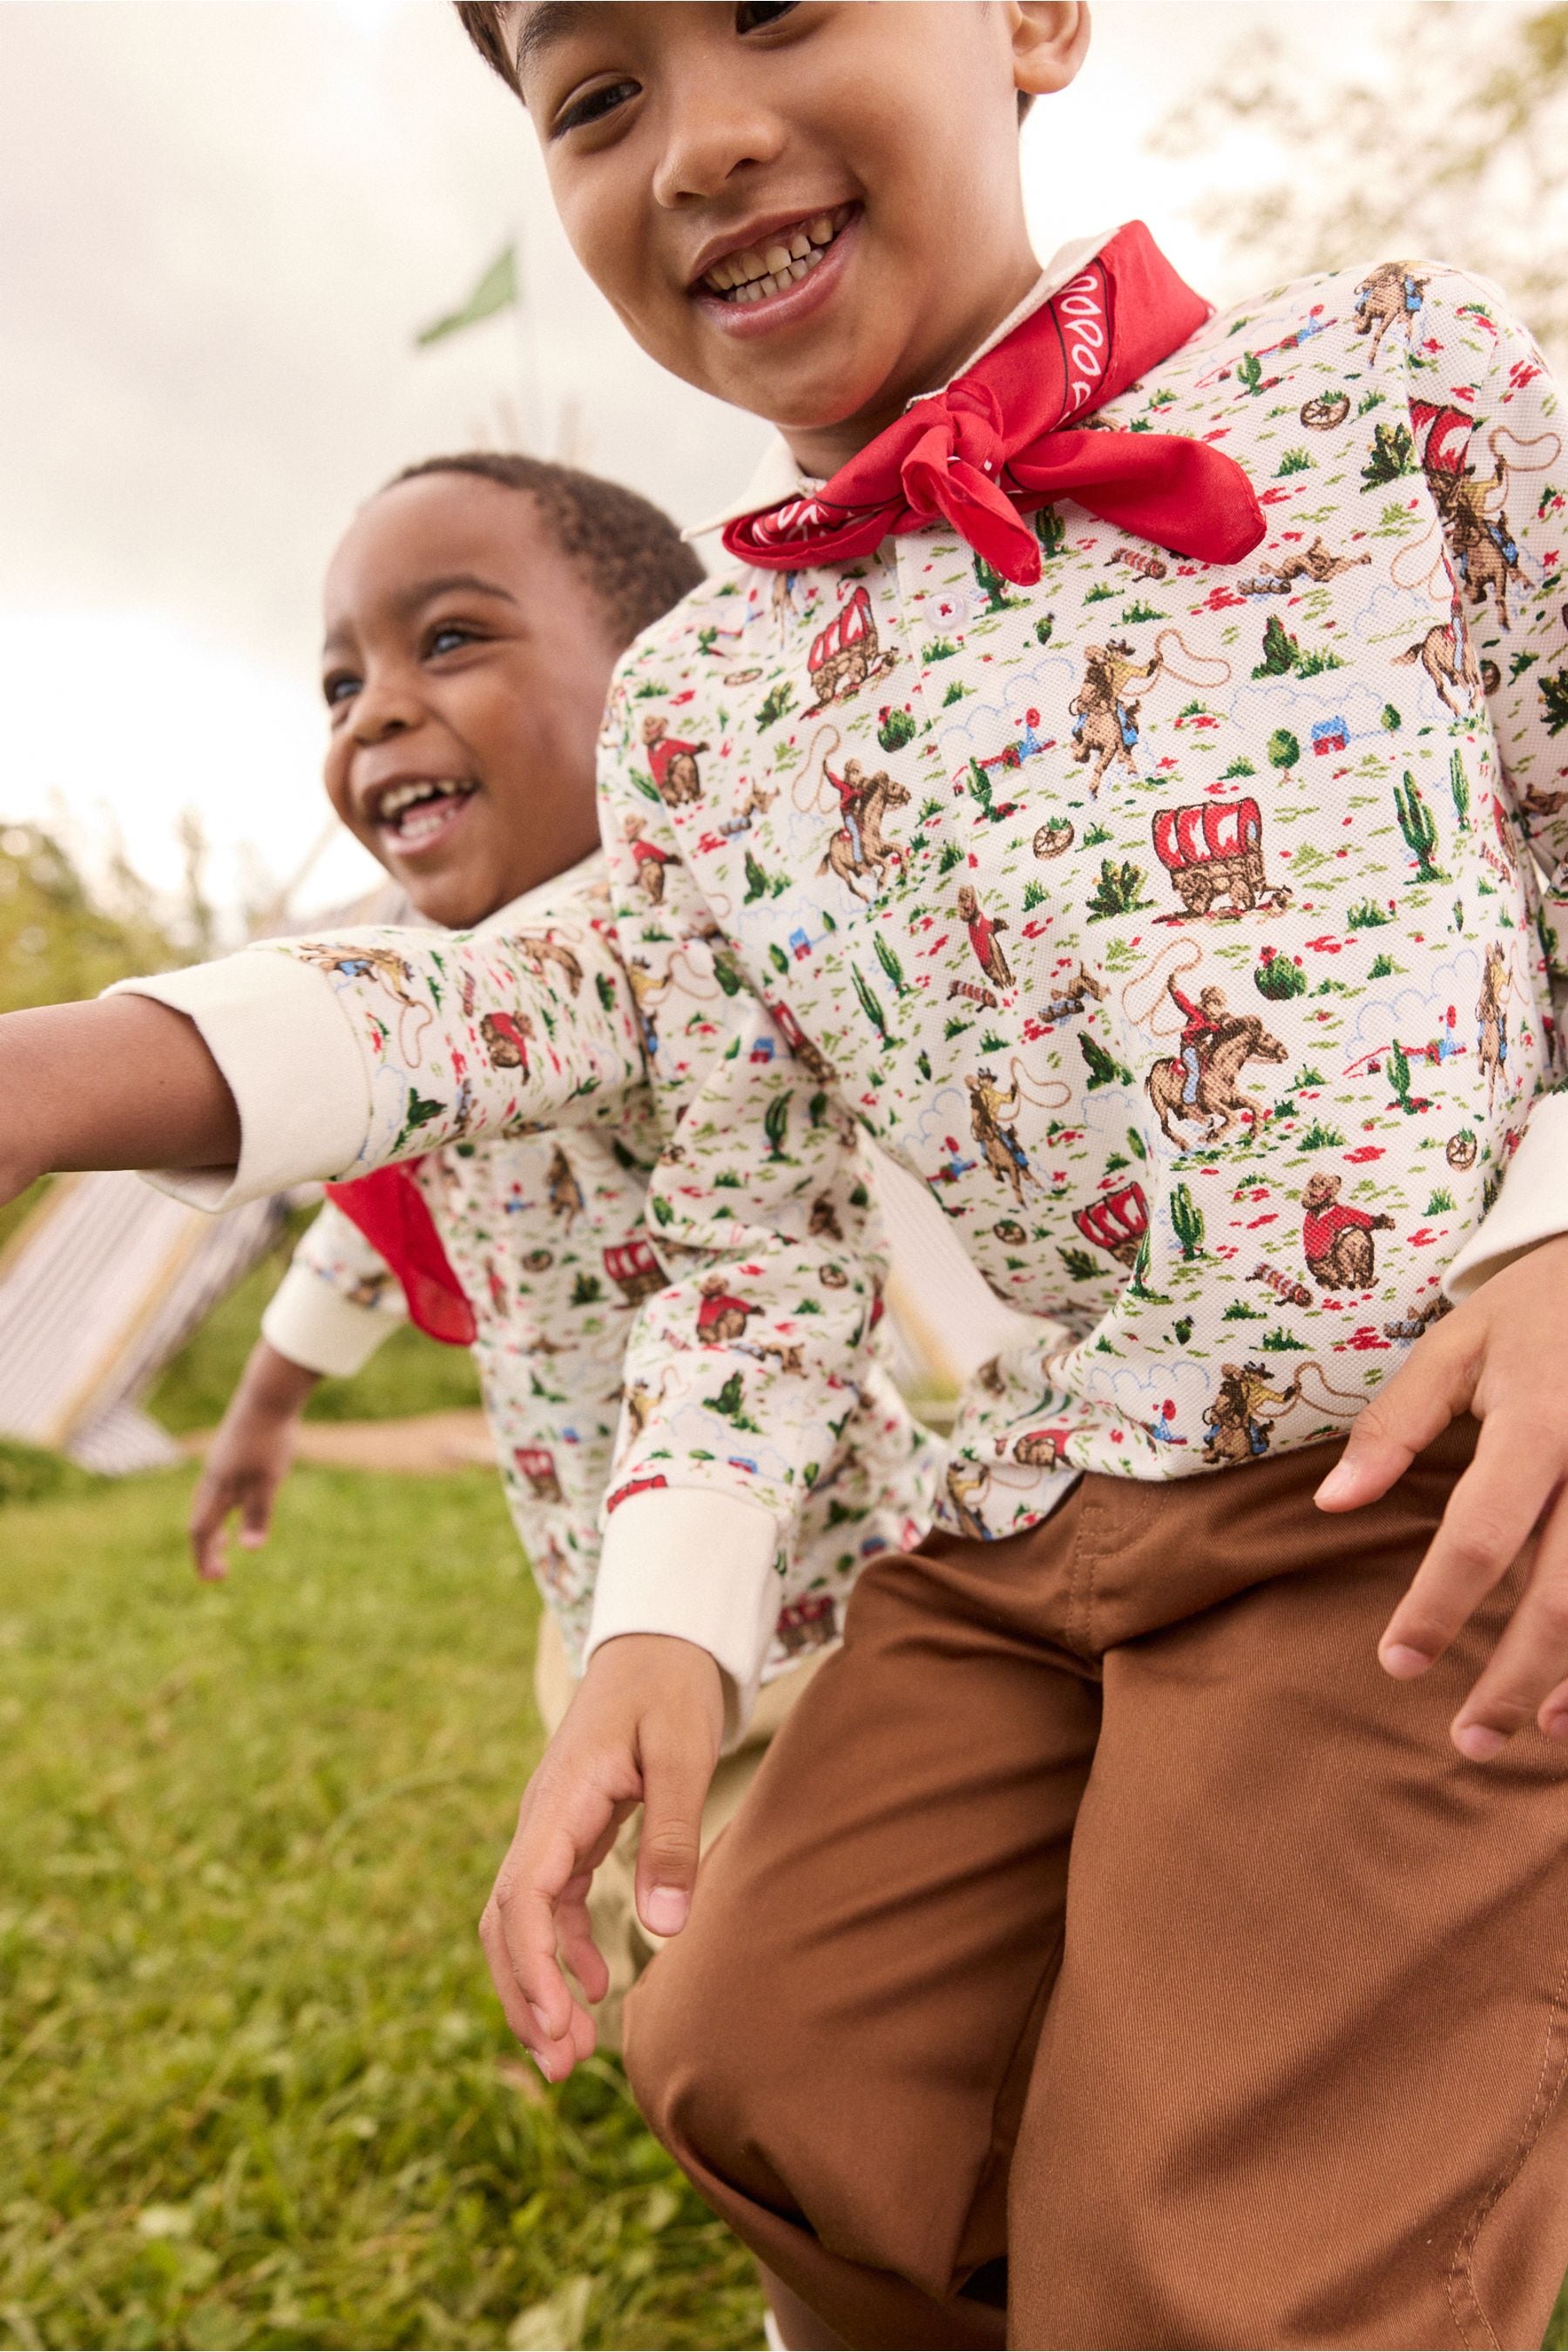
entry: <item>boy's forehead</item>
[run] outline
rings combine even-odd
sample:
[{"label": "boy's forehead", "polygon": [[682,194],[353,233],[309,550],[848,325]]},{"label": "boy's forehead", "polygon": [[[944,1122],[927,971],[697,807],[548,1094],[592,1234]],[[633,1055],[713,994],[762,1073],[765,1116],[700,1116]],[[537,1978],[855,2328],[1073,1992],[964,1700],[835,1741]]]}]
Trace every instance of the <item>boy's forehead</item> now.
[{"label": "boy's forehead", "polygon": [[458,472],[440,472],[395,483],[371,499],[351,523],[329,564],[325,593],[329,630],[375,609],[402,614],[447,590],[498,594],[519,605],[571,593],[575,587],[575,571],[541,520],[534,496],[525,490]]}]

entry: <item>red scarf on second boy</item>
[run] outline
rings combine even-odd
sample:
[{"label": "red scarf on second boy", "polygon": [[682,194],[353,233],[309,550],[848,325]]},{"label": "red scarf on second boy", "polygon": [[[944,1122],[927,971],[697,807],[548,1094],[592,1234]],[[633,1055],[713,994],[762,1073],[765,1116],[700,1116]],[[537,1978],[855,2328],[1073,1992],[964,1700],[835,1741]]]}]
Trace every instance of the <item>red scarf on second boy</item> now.
[{"label": "red scarf on second boy", "polygon": [[325,1186],[327,1196],[356,1227],[396,1275],[404,1292],[411,1321],[429,1337],[448,1345],[471,1345],[478,1330],[473,1310],[446,1253],[424,1195],[415,1180],[416,1160],[385,1167],[362,1178]]}]

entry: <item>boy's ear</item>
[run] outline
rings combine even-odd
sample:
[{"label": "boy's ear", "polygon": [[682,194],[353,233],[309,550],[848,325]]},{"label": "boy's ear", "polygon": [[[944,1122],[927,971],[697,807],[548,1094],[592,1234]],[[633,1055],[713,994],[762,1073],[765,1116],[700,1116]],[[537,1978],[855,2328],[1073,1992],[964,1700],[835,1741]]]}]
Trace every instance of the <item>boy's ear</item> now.
[{"label": "boy's ear", "polygon": [[1008,0],[1015,79],[1018,90],[1029,97],[1062,90],[1074,80],[1087,57],[1091,29],[1090,11],[1086,0]]}]

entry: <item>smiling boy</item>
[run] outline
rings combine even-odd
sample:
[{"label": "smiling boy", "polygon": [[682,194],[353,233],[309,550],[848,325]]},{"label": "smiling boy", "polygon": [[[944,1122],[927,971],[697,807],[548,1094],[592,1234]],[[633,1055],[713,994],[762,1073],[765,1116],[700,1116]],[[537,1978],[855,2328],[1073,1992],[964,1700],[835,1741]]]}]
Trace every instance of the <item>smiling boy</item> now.
[{"label": "smiling boy", "polygon": [[[1311,280],[1215,320],[1136,226],[1037,264],[1024,226],[1014,115],[1074,78],[1089,37],[1079,5],[933,7],[468,5],[464,22],[525,102],[572,244],[639,342],[676,373],[781,427],[775,459],[721,524],[734,564],[640,643],[618,677],[601,780],[622,943],[657,988],[674,939],[717,927],[792,1053],[733,1073],[707,1163],[711,1184],[823,1089],[934,1186],[994,1287],[1074,1334],[1016,1351],[965,1404],[949,1486],[960,1527],[862,1581],[841,1656],[820,1676],[760,1780],[745,1853],[715,1850],[690,1922],[633,2000],[630,2065],[645,2108],[705,2192],[803,2302],[797,2341],[996,2343],[996,2265],[1011,2263],[1011,2341],[1060,2344],[1538,2341],[1568,2255],[1559,1994],[1568,1651],[1568,1203],[1548,970],[1563,855],[1557,401],[1538,353],[1489,286],[1426,264]],[[834,1334],[810,1334],[793,1384],[755,1354],[813,1279],[812,1243],[753,1209],[741,1264],[714,1248],[694,1165],[689,1234],[704,1256],[647,1309],[632,1360],[663,1399],[620,1463],[679,1457],[714,1508],[787,1523]],[[510,2012],[553,2065],[573,2029],[551,1955],[552,1888],[589,1854],[595,1814],[562,1795],[526,1823],[500,1879],[488,1940]],[[728,1464],[700,1415],[715,1367],[691,1339],[709,1284],[746,1302],[745,1406],[787,1456],[782,1474]],[[659,925],[644,922],[619,842],[648,720],[676,710],[701,766],[647,834],[666,851]],[[1331,1287],[1292,1248],[1326,1176],[1367,1222]],[[1475,1008],[1465,1054],[1426,1053],[1457,996]],[[648,1667],[695,1704],[707,1670],[687,1651]],[[834,1133],[789,1131],[825,1173]]]}]

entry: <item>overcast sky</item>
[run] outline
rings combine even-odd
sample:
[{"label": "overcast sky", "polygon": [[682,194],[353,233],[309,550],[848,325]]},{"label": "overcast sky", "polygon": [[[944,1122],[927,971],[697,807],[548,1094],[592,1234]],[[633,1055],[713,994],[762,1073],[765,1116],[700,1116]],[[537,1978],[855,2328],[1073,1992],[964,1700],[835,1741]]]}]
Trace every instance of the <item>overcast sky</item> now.
[{"label": "overcast sky", "polygon": [[[397,466],[444,446],[520,445],[622,477],[690,522],[722,501],[749,470],[764,429],[664,377],[641,357],[583,278],[553,224],[523,113],[468,48],[445,0],[0,0],[0,822],[65,809],[81,845],[103,844],[118,824],[135,864],[162,884],[178,870],[173,823],[182,806],[197,808],[215,845],[215,893],[231,900],[247,855],[278,878],[293,871],[321,831],[318,591],[324,560],[355,502]],[[1340,55],[1377,0],[1102,0],[1092,62],[1074,91],[1037,107],[1024,139],[1031,215],[1042,255],[1068,237],[1142,213],[1195,282],[1223,296],[1216,259],[1184,218],[1192,170],[1148,158],[1142,142],[1164,109],[1260,16],[1300,28],[1305,61]],[[522,308],[421,353],[413,331],[455,304],[511,236],[522,253]],[[349,894],[374,869],[342,835],[312,873],[303,905]]]}]

